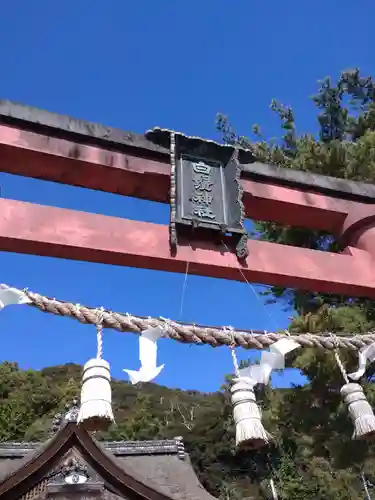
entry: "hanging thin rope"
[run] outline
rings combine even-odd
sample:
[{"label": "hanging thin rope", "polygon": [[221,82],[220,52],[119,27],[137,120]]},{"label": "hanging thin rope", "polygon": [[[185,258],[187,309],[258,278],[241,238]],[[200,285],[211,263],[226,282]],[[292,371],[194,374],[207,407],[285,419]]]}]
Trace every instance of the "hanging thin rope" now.
[{"label": "hanging thin rope", "polygon": [[278,495],[274,482],[274,481],[271,477],[270,482],[270,486],[272,494],[273,500],[278,500]]},{"label": "hanging thin rope", "polygon": [[372,500],[372,498],[369,491],[366,479],[364,474],[362,471],[361,476],[361,478],[363,486],[365,491],[366,497],[367,500]]},{"label": "hanging thin rope", "polygon": [[98,359],[102,359],[103,351],[103,315],[104,309],[100,308],[97,315],[96,331],[97,333],[97,354],[96,358]]},{"label": "hanging thin rope", "polygon": [[239,366],[237,356],[235,351],[236,345],[234,333],[234,331],[232,327],[231,327],[224,328],[224,331],[229,331],[227,332],[231,335],[232,341],[230,345],[231,353],[234,369],[235,376],[238,378],[240,377]]},{"label": "hanging thin rope", "polygon": [[[165,336],[180,342],[198,344],[207,344],[214,347],[235,345],[247,349],[264,349],[281,339],[289,337],[283,333],[275,333],[256,330],[245,330],[233,329],[230,333],[226,327],[205,326],[189,323],[184,323],[157,318],[148,318],[102,309],[103,318],[102,323],[103,328],[111,328],[121,332],[133,332],[139,334],[146,329],[159,326],[165,329]],[[32,302],[27,305],[52,314],[73,318],[84,324],[97,324],[97,308],[91,308],[78,304],[52,299],[25,289],[24,291]],[[337,347],[353,350],[360,349],[375,342],[375,332],[371,332],[361,335],[350,333],[340,337],[335,336],[335,342],[329,334],[317,335],[308,333],[292,335],[293,339],[303,347],[333,350]],[[8,285],[1,285],[4,289]]]},{"label": "hanging thin rope", "polygon": [[343,378],[346,384],[350,383],[350,381],[345,368],[341,359],[338,349],[340,347],[338,339],[335,334],[331,333],[330,334],[335,346],[334,351],[334,356]]},{"label": "hanging thin rope", "polygon": [[180,305],[180,319],[182,318],[184,302],[186,289],[188,276],[189,272],[189,261],[187,261],[186,265],[186,269],[185,273],[184,278],[182,289]]},{"label": "hanging thin rope", "polygon": [[346,384],[350,383],[347,373],[342,362],[338,352],[336,348],[334,351],[334,353],[335,359],[337,363],[342,375],[344,380]]},{"label": "hanging thin rope", "polygon": [[[258,301],[262,308],[265,312],[273,326],[277,329],[277,326],[276,321],[274,317],[266,306],[266,305],[262,300],[252,284],[247,278],[238,262],[237,263],[237,268],[242,277],[248,286],[250,290],[254,295],[257,301]],[[230,253],[230,251],[224,240],[221,240],[228,253]]]}]

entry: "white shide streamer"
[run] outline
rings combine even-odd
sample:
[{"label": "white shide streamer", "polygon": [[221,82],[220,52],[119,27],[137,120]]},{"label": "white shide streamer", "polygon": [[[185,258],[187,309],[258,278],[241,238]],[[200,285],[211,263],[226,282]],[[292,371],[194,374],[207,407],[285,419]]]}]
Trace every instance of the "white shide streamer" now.
[{"label": "white shide streamer", "polygon": [[0,311],[6,306],[11,305],[19,305],[24,304],[31,303],[31,301],[26,294],[22,291],[15,288],[9,288],[4,285],[0,285]]},{"label": "white shide streamer", "polygon": [[255,449],[263,446],[269,442],[271,436],[264,428],[261,420],[262,416],[261,409],[258,407],[255,394],[254,389],[257,384],[261,384],[268,385],[272,370],[285,368],[285,355],[290,352],[301,346],[289,337],[278,341],[270,347],[270,351],[262,351],[261,359],[259,365],[252,365],[239,371],[234,351],[232,350],[236,374],[231,389],[233,411],[233,415],[236,427],[236,446]]},{"label": "white shide streamer", "polygon": [[153,328],[150,328],[142,332],[139,338],[139,357],[141,364],[141,368],[137,371],[126,369],[122,370],[128,374],[131,383],[136,384],[140,382],[148,382],[156,378],[164,367],[164,364],[158,367],[157,364],[157,341],[163,336],[164,330],[160,327]]},{"label": "white shide streamer", "polygon": [[259,384],[268,385],[272,371],[275,370],[281,370],[285,368],[285,355],[290,352],[301,346],[291,338],[286,338],[278,341],[271,346],[269,351],[262,351],[259,365],[253,365],[239,370],[239,376],[238,378],[250,385],[252,388]]},{"label": "white shide streamer", "polygon": [[349,378],[355,381],[359,380],[365,373],[366,369],[367,362],[372,363],[375,359],[375,343],[373,343],[360,350],[358,355],[359,359],[359,363],[358,370],[355,372],[348,374]]}]

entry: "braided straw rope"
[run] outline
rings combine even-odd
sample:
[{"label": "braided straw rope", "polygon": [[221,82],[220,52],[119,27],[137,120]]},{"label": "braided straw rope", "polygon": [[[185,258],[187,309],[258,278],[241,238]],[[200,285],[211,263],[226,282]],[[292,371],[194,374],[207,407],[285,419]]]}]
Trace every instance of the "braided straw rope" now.
[{"label": "braided straw rope", "polygon": [[[101,313],[102,327],[114,329],[121,332],[131,332],[139,334],[147,328],[161,326],[165,332],[164,336],[184,343],[207,344],[213,347],[224,346],[235,346],[247,349],[265,349],[280,339],[285,338],[290,334],[262,332],[245,332],[226,327],[208,327],[191,324],[173,322],[163,318],[145,318],[122,313],[114,312],[102,309]],[[84,324],[98,324],[98,309],[52,299],[30,291],[24,290],[31,301],[30,306],[38,308],[40,311],[62,316],[73,318]],[[333,338],[331,334],[319,335],[306,333],[293,335],[293,339],[303,347],[314,348],[322,348],[330,350],[337,348],[344,348],[352,350],[356,350],[375,342],[375,333],[371,333],[360,335],[349,334],[345,336]]]}]

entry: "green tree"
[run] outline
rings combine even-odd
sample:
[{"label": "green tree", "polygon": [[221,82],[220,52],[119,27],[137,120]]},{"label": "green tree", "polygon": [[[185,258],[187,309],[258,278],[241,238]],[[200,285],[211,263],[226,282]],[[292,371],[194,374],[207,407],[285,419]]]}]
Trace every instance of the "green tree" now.
[{"label": "green tree", "polygon": [[[277,114],[280,120],[282,132],[280,139],[275,141],[267,141],[259,137],[259,126],[252,127],[256,134],[253,142],[248,137],[238,136],[224,115],[218,114],[217,127],[226,143],[235,143],[252,149],[258,160],[288,168],[348,179],[373,182],[375,178],[375,87],[371,77],[362,77],[358,69],[342,72],[335,85],[329,77],[321,81],[318,93],[312,98],[318,110],[317,117],[319,131],[317,136],[309,134],[298,135],[293,110],[273,100],[270,109]],[[326,233],[285,226],[269,222],[255,222],[255,232],[257,237],[268,241],[314,249],[335,251],[337,247],[334,237]],[[269,293],[273,300],[282,298],[300,314],[304,314],[323,302],[339,304],[359,304],[363,313],[373,322],[374,318],[374,308],[372,302],[340,297],[324,296],[299,290],[291,290],[273,286]]]},{"label": "green tree", "polygon": [[112,427],[106,439],[119,440],[143,440],[154,439],[158,437],[162,428],[164,423],[155,413],[154,408],[152,403],[152,399],[150,395],[139,392],[136,397],[131,416]]},{"label": "green tree", "polygon": [[[271,405],[280,446],[283,451],[278,470],[280,481],[280,494],[282,498],[364,498],[358,477],[361,469],[371,469],[375,464],[373,452],[364,444],[351,441],[352,426],[341,400],[339,391],[343,380],[332,353],[305,350],[294,355],[289,359],[308,379],[308,385],[284,393],[278,404],[275,400]],[[293,110],[273,100],[270,109],[279,116],[282,132],[280,139],[272,141],[264,140],[258,126],[253,127],[254,137],[250,138],[237,135],[226,116],[218,115],[217,126],[225,142],[251,148],[258,160],[287,168],[354,180],[375,182],[375,87],[371,77],[363,77],[356,69],[343,72],[334,83],[329,77],[321,81],[317,93],[313,98],[317,111],[318,135],[298,134]],[[375,302],[368,300],[273,287],[265,293],[268,303],[280,301],[297,312],[290,325],[291,332],[351,332],[358,333],[375,329]],[[324,251],[337,251],[337,243],[333,235],[322,232],[284,226],[269,222],[255,221],[254,236],[263,240]],[[349,353],[340,353],[348,371],[356,364],[356,357]],[[372,403],[374,390],[365,380],[365,389],[369,399]],[[366,375],[372,376],[371,368]]]}]

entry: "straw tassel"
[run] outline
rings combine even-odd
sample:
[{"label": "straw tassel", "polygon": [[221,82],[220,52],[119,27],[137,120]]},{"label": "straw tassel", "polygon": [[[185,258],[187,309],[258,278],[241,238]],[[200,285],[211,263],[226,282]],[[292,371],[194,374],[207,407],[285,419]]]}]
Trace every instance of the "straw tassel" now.
[{"label": "straw tassel", "polygon": [[236,430],[236,446],[240,448],[253,449],[257,449],[267,445],[272,436],[265,430],[261,420],[262,416],[261,409],[258,407],[254,390],[250,385],[245,382],[238,380],[231,388],[233,410],[233,414]]},{"label": "straw tassel", "polygon": [[114,420],[111,403],[112,402],[111,393],[111,385],[110,366],[108,362],[102,359],[102,324],[103,314],[101,311],[97,325],[97,357],[88,361],[84,366],[83,370],[81,392],[81,404],[77,422],[90,431],[107,430],[110,425]]},{"label": "straw tassel", "polygon": [[342,387],[340,392],[348,408],[349,413],[354,425],[354,430],[352,439],[372,440],[375,435],[375,416],[371,407],[365,396],[363,389],[359,384],[350,382],[349,378],[338,352],[336,348],[335,353],[335,358],[346,384]]},{"label": "straw tassel", "polygon": [[371,440],[374,439],[375,433],[375,416],[371,407],[367,400],[362,387],[356,383],[346,383],[341,389],[341,394],[348,408],[349,413],[354,425],[353,439],[367,439]]},{"label": "straw tassel", "polygon": [[258,407],[254,391],[254,387],[240,377],[239,367],[234,347],[232,344],[231,350],[236,378],[230,390],[233,408],[233,415],[236,431],[236,446],[239,448],[254,449],[258,449],[266,445],[270,441],[271,436],[264,428],[262,422],[262,413],[260,408]]}]

